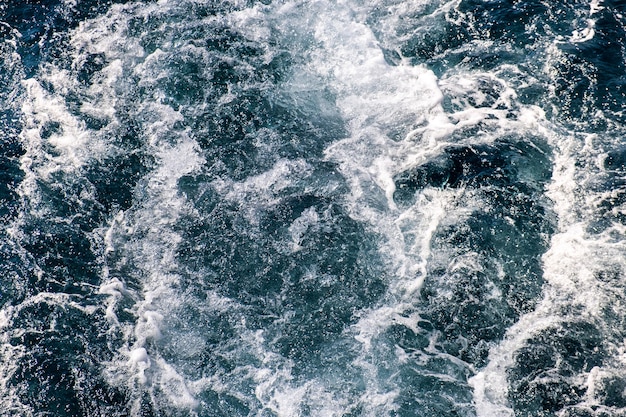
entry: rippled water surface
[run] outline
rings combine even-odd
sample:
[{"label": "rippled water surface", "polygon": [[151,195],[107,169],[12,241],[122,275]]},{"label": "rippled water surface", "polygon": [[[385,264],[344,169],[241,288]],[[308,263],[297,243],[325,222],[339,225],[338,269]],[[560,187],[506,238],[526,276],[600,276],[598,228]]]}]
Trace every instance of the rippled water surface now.
[{"label": "rippled water surface", "polygon": [[145,0],[0,0],[0,416],[182,416],[606,417],[626,415],[626,3],[622,1],[388,0]]}]

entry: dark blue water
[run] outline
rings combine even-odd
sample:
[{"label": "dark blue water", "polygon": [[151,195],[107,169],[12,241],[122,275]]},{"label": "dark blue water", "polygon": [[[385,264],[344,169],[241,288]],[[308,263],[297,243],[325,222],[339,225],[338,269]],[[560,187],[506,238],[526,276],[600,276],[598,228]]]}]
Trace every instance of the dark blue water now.
[{"label": "dark blue water", "polygon": [[626,5],[618,1],[345,0],[223,1],[3,0],[0,7],[0,416],[231,416],[600,417],[626,415]]}]

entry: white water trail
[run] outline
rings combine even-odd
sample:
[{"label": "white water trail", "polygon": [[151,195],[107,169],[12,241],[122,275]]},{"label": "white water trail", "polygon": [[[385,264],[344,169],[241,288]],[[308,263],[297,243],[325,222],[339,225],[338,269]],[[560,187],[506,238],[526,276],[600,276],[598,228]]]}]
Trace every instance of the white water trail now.
[{"label": "white water trail", "polygon": [[[512,417],[516,413],[510,402],[510,383],[508,371],[515,366],[518,352],[534,337],[549,329],[563,328],[564,324],[583,322],[597,327],[605,339],[604,346],[610,355],[604,364],[571,376],[571,380],[586,388],[582,403],[575,406],[590,407],[611,414],[619,411],[611,407],[604,407],[595,396],[601,376],[623,372],[626,367],[623,342],[611,322],[622,320],[623,314],[620,310],[624,283],[618,280],[606,280],[606,276],[624,270],[624,254],[626,250],[626,231],[623,225],[614,220],[605,230],[594,232],[593,225],[608,214],[602,214],[602,203],[606,196],[621,190],[597,191],[593,188],[602,182],[607,174],[602,166],[605,146],[612,150],[615,132],[605,134],[587,133],[570,130],[544,120],[538,120],[535,127],[546,138],[553,151],[553,174],[545,192],[553,203],[553,210],[557,217],[557,230],[551,239],[549,250],[542,257],[544,284],[542,296],[534,311],[523,316],[508,331],[503,341],[490,351],[488,365],[470,380],[475,392],[474,397],[479,417]],[[555,44],[547,48],[548,63],[558,62],[562,55]],[[591,16],[601,9],[600,2],[592,1]],[[557,415],[569,415],[565,406]],[[553,75],[549,64],[545,66],[546,73]],[[595,117],[602,118],[606,117],[599,111]],[[623,208],[615,207],[613,215]],[[610,129],[617,129],[609,122]]]}]

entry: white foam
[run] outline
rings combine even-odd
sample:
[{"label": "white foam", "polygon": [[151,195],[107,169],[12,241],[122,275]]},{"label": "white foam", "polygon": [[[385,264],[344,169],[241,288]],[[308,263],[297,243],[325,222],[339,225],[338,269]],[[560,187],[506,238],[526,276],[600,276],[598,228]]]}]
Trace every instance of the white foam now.
[{"label": "white foam", "polygon": [[[479,416],[510,416],[514,415],[508,404],[507,393],[507,371],[514,363],[516,352],[523,347],[530,338],[551,327],[559,327],[564,322],[584,320],[595,324],[603,315],[607,305],[614,302],[614,298],[611,294],[615,289],[611,287],[607,288],[599,282],[594,272],[619,259],[619,255],[626,247],[623,243],[607,245],[606,237],[594,238],[585,232],[586,223],[577,223],[568,227],[553,237],[549,251],[543,257],[546,285],[543,298],[533,312],[521,317],[519,321],[509,329],[504,340],[490,352],[488,366],[469,381],[475,389],[475,399]],[[621,368],[626,363],[623,357],[615,362],[622,362]]]},{"label": "white foam", "polygon": [[[590,226],[605,217],[601,202],[612,201],[611,195],[622,190],[596,191],[609,175],[603,171],[602,158],[606,156],[606,149],[615,149],[614,137],[621,137],[621,128],[609,122],[606,133],[585,133],[586,126],[579,122],[580,131],[574,132],[544,120],[542,130],[554,152],[552,178],[546,193],[553,203],[553,209],[557,216],[557,231],[552,237],[549,250],[542,256],[545,284],[542,297],[534,311],[523,316],[508,331],[504,340],[490,351],[488,365],[469,381],[475,389],[475,400],[479,416],[513,416],[514,412],[508,402],[508,388],[507,370],[514,366],[516,352],[527,345],[528,340],[549,328],[561,327],[565,323],[582,321],[599,327],[611,357],[604,359],[605,365],[572,376],[572,381],[583,381],[587,391],[579,406],[595,407],[611,414],[614,409],[600,405],[597,398],[598,382],[601,378],[616,372],[623,373],[626,363],[623,344],[610,340],[620,334],[614,332],[613,320],[624,320],[620,293],[624,291],[622,281],[601,277],[624,270],[623,254],[625,249],[626,227],[616,222],[597,232]],[[560,61],[561,53],[557,48],[549,48],[545,73],[552,77],[557,76],[550,66]],[[591,15],[600,10],[599,2],[592,2]],[[612,214],[622,211],[623,206],[617,205]],[[605,118],[600,112],[596,117]]]},{"label": "white foam", "polygon": [[[117,219],[120,228],[118,232],[126,241],[119,249],[128,254],[132,254],[135,263],[145,275],[141,282],[141,292],[134,295],[136,303],[133,309],[137,319],[129,339],[129,358],[138,358],[145,351],[149,361],[130,360],[126,365],[122,360],[113,361],[108,371],[112,382],[134,385],[132,381],[123,381],[124,366],[128,366],[127,374],[135,375],[134,380],[148,387],[156,383],[175,407],[192,408],[196,403],[186,387],[185,378],[163,359],[158,351],[149,352],[151,346],[162,338],[163,318],[178,307],[180,294],[174,289],[180,278],[176,273],[176,250],[182,238],[172,228],[185,208],[185,201],[177,192],[177,182],[180,177],[198,168],[202,161],[195,143],[183,137],[178,144],[161,143],[158,136],[161,129],[152,125],[152,146],[161,150],[156,153],[159,158],[157,167],[150,175],[145,188],[146,195],[141,204],[141,208]],[[111,311],[120,298],[119,286],[110,281],[101,288],[101,292],[111,293],[107,312]],[[142,237],[138,239],[134,238],[135,234]]]},{"label": "white foam", "polygon": [[586,22],[586,27],[582,29],[573,31],[569,41],[573,43],[581,43],[586,42],[594,38],[595,34],[595,21],[588,19]]},{"label": "white foam", "polygon": [[[595,36],[596,17],[594,16],[604,9],[602,5],[603,0],[591,0],[589,4],[589,9],[587,13],[583,13],[588,17],[583,19],[581,16],[573,21],[572,25],[579,28],[573,30],[567,41],[571,43],[583,43],[592,40]],[[559,36],[556,41],[556,43],[562,43],[563,38]]]},{"label": "white foam", "polygon": [[[164,318],[179,307],[180,295],[175,288],[181,278],[177,273],[176,251],[182,238],[174,227],[187,208],[185,198],[178,193],[178,182],[181,177],[199,169],[204,162],[198,146],[187,131],[179,131],[173,126],[183,120],[182,114],[163,102],[157,80],[170,74],[155,72],[171,45],[166,36],[160,48],[148,55],[140,45],[142,34],[129,33],[129,21],[134,18],[151,18],[167,12],[171,6],[163,2],[158,5],[113,5],[107,14],[96,19],[82,22],[72,34],[70,44],[73,49],[73,70],[78,71],[91,54],[102,54],[104,67],[92,75],[90,85],[82,87],[72,80],[71,74],[51,71],[46,81],[56,83],[58,95],[80,90],[82,113],[105,121],[105,127],[98,132],[88,131],[82,123],[67,114],[61,99],[47,96],[35,81],[27,84],[33,97],[26,109],[35,126],[24,134],[30,134],[26,141],[40,146],[37,128],[49,119],[62,121],[63,134],[53,135],[49,143],[63,154],[61,169],[79,169],[88,158],[98,158],[97,138],[116,135],[122,122],[116,119],[118,112],[122,107],[137,123],[148,154],[154,158],[154,169],[143,178],[134,208],[115,214],[108,226],[99,231],[103,244],[103,280],[98,292],[106,296],[106,316],[113,329],[121,330],[125,344],[107,366],[106,374],[111,384],[127,386],[133,396],[135,414],[139,415],[140,393],[158,388],[168,399],[157,402],[169,401],[174,408],[193,408],[197,403],[186,386],[189,382],[165,361],[157,347],[163,336]],[[121,324],[116,313],[123,300],[132,301],[134,305],[126,311],[135,315],[137,322]],[[118,266],[112,262],[131,263],[137,276],[120,276],[110,272]],[[154,95],[135,102],[136,97],[129,97],[138,86],[153,91]],[[38,154],[27,152],[22,165],[37,163]],[[125,282],[138,278],[139,285],[129,288]],[[104,149],[102,153],[106,151],[116,153],[115,149]]]},{"label": "white foam", "polygon": [[12,325],[12,321],[15,316],[17,308],[13,306],[4,306],[0,311],[0,390],[3,394],[0,398],[0,404],[4,410],[13,411],[25,416],[34,416],[35,410],[23,403],[20,397],[18,388],[12,382],[12,378],[20,368],[19,363],[26,353],[26,347],[22,345],[15,345],[10,343],[10,339],[15,333],[19,334],[20,330],[15,331]]},{"label": "white foam", "polygon": [[[312,45],[320,45],[309,50],[311,62],[290,80],[295,90],[314,89],[319,82],[329,85],[336,98],[336,104],[349,129],[349,137],[326,148],[326,158],[338,163],[342,173],[350,185],[349,212],[352,217],[367,224],[383,237],[379,250],[385,260],[389,289],[384,304],[362,314],[353,329],[355,339],[362,344],[363,352],[357,363],[363,371],[367,387],[363,400],[378,413],[383,414],[392,410],[399,391],[380,383],[371,354],[372,344],[376,336],[393,323],[404,322],[407,312],[415,311],[419,292],[432,256],[430,243],[433,235],[443,221],[457,222],[481,207],[480,197],[462,189],[426,189],[420,192],[414,206],[400,210],[394,202],[394,176],[429,160],[448,146],[454,133],[473,126],[484,125],[475,137],[462,139],[472,143],[488,143],[507,134],[524,132],[543,133],[544,114],[539,108],[519,106],[515,90],[495,72],[453,73],[440,80],[424,66],[414,66],[402,61],[395,67],[386,62],[377,39],[361,18],[368,15],[368,5],[352,7],[348,2],[332,3],[320,1],[301,7],[289,3],[276,9],[279,30],[290,33],[292,22],[307,22],[312,31],[301,31],[300,37],[313,36]],[[449,114],[442,107],[444,96],[460,99],[459,110]],[[493,102],[478,87],[485,82],[494,86]],[[443,13],[455,3],[449,2],[435,13]],[[422,4],[397,5],[413,10]],[[398,126],[406,126],[402,132],[392,131]],[[298,223],[293,229],[301,230],[303,226]],[[300,389],[294,396],[303,397]],[[381,36],[389,41],[388,32]]]},{"label": "white foam", "polygon": [[[241,182],[236,182],[229,179],[217,179],[211,184],[215,190],[221,194],[226,200],[234,202],[248,199],[254,197],[256,203],[266,207],[278,203],[280,200],[276,197],[281,191],[292,185],[293,181],[298,178],[305,178],[310,175],[312,168],[305,160],[301,159],[292,160],[282,159],[276,162],[272,168],[265,172],[258,175],[252,176]],[[251,216],[249,219],[253,225],[257,223]],[[336,184],[329,184],[329,187],[336,187]]]},{"label": "white foam", "polygon": [[199,403],[190,387],[190,381],[176,371],[174,367],[161,358],[156,361],[161,371],[158,374],[158,385],[160,390],[164,393],[171,404],[180,409],[188,409],[193,410]]},{"label": "white foam", "polygon": [[26,417],[36,416],[36,410],[22,402],[19,388],[15,386],[12,380],[14,375],[20,371],[19,361],[24,357],[27,349],[23,346],[14,346],[8,342],[6,335],[4,333],[0,338],[0,360],[2,365],[0,367],[0,390],[3,394],[0,398],[0,406],[5,412]]},{"label": "white foam", "polygon": [[[56,172],[74,173],[87,163],[90,158],[97,157],[99,153],[105,152],[105,146],[91,135],[85,128],[84,124],[69,112],[62,97],[52,95],[44,90],[38,81],[32,78],[22,82],[25,91],[25,95],[22,106],[24,126],[20,136],[25,152],[20,159],[22,170],[26,173],[25,178],[20,185],[19,192],[33,201],[37,201],[36,183],[37,179],[49,180],[51,175]],[[45,140],[41,138],[42,130],[47,126],[54,123],[58,124],[58,129],[51,133],[50,137]],[[50,154],[44,148],[44,142],[53,147],[57,154]]]},{"label": "white foam", "polygon": [[290,226],[288,230],[291,235],[292,239],[292,252],[296,252],[302,249],[302,246],[300,244],[308,229],[318,223],[319,217],[315,207],[310,207],[303,212]]},{"label": "white foam", "polygon": [[508,330],[505,339],[496,347],[491,349],[486,367],[470,378],[468,382],[473,388],[477,415],[487,417],[511,417],[515,415],[508,400],[509,386],[507,371],[514,362],[515,353],[519,350],[532,335],[558,322],[558,319],[546,313],[541,305],[532,313],[524,316]]},{"label": "white foam", "polygon": [[604,9],[604,6],[602,6],[603,0],[591,0],[590,5],[590,15],[593,15],[599,12]]},{"label": "white foam", "polygon": [[[296,382],[291,372],[292,362],[269,350],[262,331],[248,332],[243,321],[236,337],[241,346],[238,354],[251,356],[258,362],[237,368],[231,375],[255,382],[255,396],[263,407],[282,416],[298,416],[305,404],[316,415],[340,415],[363,403],[369,415],[383,415],[395,409],[400,388],[381,384],[370,355],[375,336],[396,322],[416,330],[417,315],[413,314],[428,265],[432,261],[431,240],[441,223],[459,221],[482,207],[479,197],[463,189],[424,189],[412,207],[399,209],[393,199],[395,175],[431,159],[449,145],[454,133],[473,126],[485,125],[476,137],[463,139],[472,143],[489,142],[509,132],[551,132],[543,125],[544,115],[535,107],[517,107],[515,90],[495,73],[454,73],[440,79],[424,66],[413,66],[404,61],[395,67],[385,61],[379,42],[362,18],[371,4],[353,7],[347,2],[317,1],[258,6],[230,13],[224,21],[242,31],[249,40],[267,44],[278,33],[303,45],[290,45],[295,51],[306,50],[308,62],[284,86],[286,91],[320,90],[320,85],[331,87],[339,112],[349,127],[349,137],[326,148],[326,158],[337,163],[352,189],[346,205],[352,218],[363,222],[384,237],[379,250],[385,258],[389,291],[384,304],[364,312],[347,335],[362,344],[363,351],[356,363],[364,374],[366,390],[358,400],[338,391],[322,377]],[[134,107],[129,113],[140,126],[149,154],[155,158],[154,169],[143,178],[133,209],[118,213],[103,232],[105,262],[122,252],[133,267],[132,277],[112,277],[106,265],[99,292],[107,297],[107,317],[114,326],[121,326],[114,313],[124,297],[133,298],[136,323],[122,329],[127,343],[107,366],[109,382],[128,387],[135,396],[135,415],[139,415],[139,391],[162,392],[166,398],[153,400],[190,410],[198,406],[197,396],[206,388],[222,392],[237,391],[237,384],[217,374],[194,380],[165,360],[159,348],[173,332],[166,323],[185,301],[178,287],[180,278],[176,256],[182,237],[175,227],[182,216],[193,211],[178,190],[179,178],[198,171],[205,162],[190,133],[174,128],[185,117],[166,103],[158,82],[169,76],[161,64],[178,50],[163,27],[161,45],[149,54],[141,46],[141,39],[128,30],[129,19],[165,16],[177,6],[164,0],[155,5],[114,5],[106,16],[81,23],[71,39],[77,55],[73,66],[78,69],[88,54],[103,53],[107,62],[85,91],[81,112],[108,120],[102,136],[116,131],[116,109],[127,104]],[[555,201],[561,229],[545,259],[552,292],[535,312],[523,317],[501,344],[490,353],[489,365],[472,379],[479,415],[508,416],[512,413],[507,403],[506,373],[515,352],[531,334],[551,324],[554,306],[573,295],[578,285],[594,284],[591,272],[573,275],[567,259],[584,272],[586,265],[580,256],[591,256],[579,218],[568,213],[579,202],[573,198],[578,172],[567,149],[569,142],[556,138],[557,161],[550,194]],[[27,96],[23,110],[28,122],[22,138],[29,146],[21,164],[27,175],[23,189],[56,170],[75,172],[91,158],[111,151],[101,147],[98,137],[66,109],[61,96],[78,88],[66,72],[50,70],[48,78],[60,96],[49,94],[35,81],[24,82]],[[253,200],[254,204],[242,204],[243,215],[252,226],[258,224],[260,209],[279,203],[279,193],[310,172],[311,166],[302,160],[279,161],[266,172],[239,182],[223,179],[209,185],[226,200],[239,203]],[[307,230],[318,222],[320,214],[312,207],[301,214],[288,229],[292,239],[289,251],[298,251]],[[62,156],[52,156],[42,151],[41,127],[49,121],[58,121],[62,129],[48,141]],[[241,308],[232,300],[211,294],[208,303],[210,311],[231,312]],[[188,333],[181,356],[197,355],[201,340]],[[140,86],[152,93],[136,104],[124,88]],[[477,86],[483,82],[491,83],[498,91],[494,104]],[[459,98],[459,111],[447,113],[442,104],[445,96]],[[600,296],[589,306],[589,314],[595,314],[605,303]],[[409,9],[423,5],[400,2],[393,7]],[[138,280],[135,290],[127,288],[123,278]],[[397,351],[398,364],[409,360],[403,352]],[[585,40],[594,33],[582,31],[577,38]],[[591,4],[591,15],[599,9],[599,1]],[[127,86],[129,73],[138,85]],[[392,132],[397,126],[407,126],[403,131]],[[225,102],[233,97],[232,93],[221,98]],[[515,109],[516,119],[510,119],[510,111]],[[576,248],[574,254],[563,248]],[[476,105],[469,105],[470,94]]]},{"label": "white foam", "polygon": [[145,363],[146,368],[149,367],[149,360],[147,352],[145,348],[136,348],[129,353],[129,362],[136,364]]}]

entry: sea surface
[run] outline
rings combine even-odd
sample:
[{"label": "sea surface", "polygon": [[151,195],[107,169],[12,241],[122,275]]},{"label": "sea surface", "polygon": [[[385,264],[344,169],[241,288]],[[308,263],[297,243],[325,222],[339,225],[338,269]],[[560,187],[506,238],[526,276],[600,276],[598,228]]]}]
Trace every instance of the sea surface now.
[{"label": "sea surface", "polygon": [[621,0],[0,0],[0,417],[358,417],[626,417],[626,2]]}]

